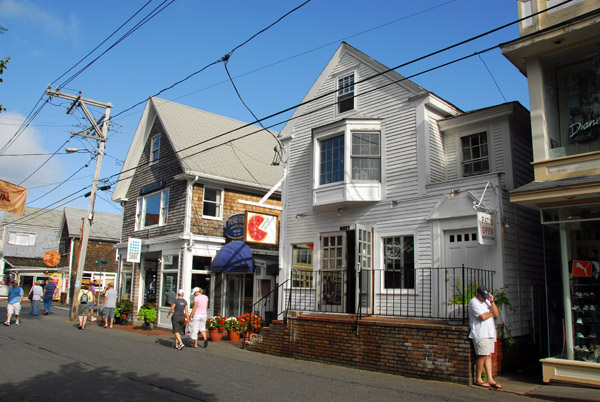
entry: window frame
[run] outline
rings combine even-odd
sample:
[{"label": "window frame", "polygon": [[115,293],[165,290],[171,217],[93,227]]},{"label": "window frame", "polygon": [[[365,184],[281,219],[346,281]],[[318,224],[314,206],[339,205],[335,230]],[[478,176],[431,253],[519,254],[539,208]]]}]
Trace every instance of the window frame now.
[{"label": "window frame", "polygon": [[[170,192],[170,188],[165,188],[165,189],[147,194],[138,198],[136,204],[135,231],[164,226],[168,223],[168,212]],[[158,224],[146,226],[146,218],[147,200],[160,194],[159,215],[159,220]]]},{"label": "window frame", "polygon": [[[160,139],[161,135],[157,134],[151,138],[150,147],[149,164],[153,164],[158,162],[160,158]],[[155,141],[158,140],[158,146],[156,146]]]},{"label": "window frame", "polygon": [[[338,75],[335,77],[336,93],[336,114],[341,115],[357,110],[357,87],[356,82],[358,81],[357,76],[357,70],[352,70]],[[348,109],[342,110],[342,105],[348,105],[348,100],[352,100],[352,107]],[[351,79],[351,84],[340,82],[348,79]]]},{"label": "window frame", "polygon": [[[381,236],[379,239],[380,245],[382,273],[380,286],[382,292],[388,293],[403,294],[416,293],[418,288],[418,284],[417,267],[418,263],[416,255],[417,249],[417,235],[414,233],[405,233],[403,234],[392,234]],[[395,238],[401,238],[403,244],[405,238],[412,238],[413,246],[412,256],[413,260],[412,262],[413,278],[413,288],[403,287],[386,287],[386,273],[389,271],[387,267],[386,248],[386,239],[392,239]],[[401,270],[403,271],[407,268],[405,266],[403,261]],[[404,255],[402,255],[402,260],[404,259]]]},{"label": "window frame", "polygon": [[[219,187],[209,186],[205,185],[203,186],[202,209],[202,218],[204,219],[219,220],[223,220],[224,198],[225,194],[224,193],[224,189]],[[215,204],[218,212],[217,216],[207,215],[205,213],[205,204],[207,202]],[[220,201],[206,201],[206,190],[208,189],[217,191],[218,197],[220,197]]]},{"label": "window frame", "polygon": [[[307,243],[295,243],[291,245],[292,254],[291,257],[291,274],[294,270],[301,271],[306,273],[310,272],[311,276],[310,280],[311,286],[295,286],[295,281],[293,277],[291,277],[292,281],[291,287],[294,289],[315,289],[316,281],[314,258],[315,252],[314,248],[306,247],[299,247],[309,244]],[[306,251],[307,262],[303,262],[297,261],[295,250],[302,251]],[[312,269],[311,270],[305,269],[293,269],[297,264],[305,266],[311,265]],[[300,280],[301,284],[303,282],[301,278]],[[307,252],[310,251],[310,254]],[[310,259],[310,262],[307,261]]]},{"label": "window frame", "polygon": [[[480,175],[490,173],[492,169],[489,136],[489,132],[486,130],[459,136],[459,146],[461,158],[460,169],[460,173],[461,177],[471,177]],[[469,139],[469,148],[471,156],[468,160],[465,157],[465,147],[463,146],[463,142],[466,138],[470,139],[478,135],[481,140],[481,135],[485,135],[485,147],[486,153],[485,157],[473,158],[473,149],[477,146],[480,150],[484,149],[480,141],[479,145],[473,146]],[[483,163],[487,161],[487,170],[483,171],[483,170],[475,172],[472,170],[468,175],[465,171],[465,167],[468,163],[472,167],[479,163]]]},{"label": "window frame", "polygon": [[[351,175],[350,180],[353,182],[381,182],[381,132],[353,130],[349,133],[351,137],[350,142],[351,146],[350,155],[351,167],[350,165]],[[377,134],[378,141],[377,146],[377,154],[375,155],[370,153],[366,154],[355,154],[355,147],[354,140],[357,134],[362,135],[369,135],[369,136]],[[366,160],[370,161],[374,160],[378,160],[377,175],[377,179],[369,179],[355,178],[354,175],[355,170],[354,163],[355,160]],[[366,167],[367,172],[373,170],[369,167]],[[364,146],[361,144],[356,144],[361,148]],[[362,167],[361,166],[360,171],[366,168]]]},{"label": "window frame", "polygon": [[[9,230],[8,233],[7,244],[14,246],[29,247],[35,247],[37,242],[37,234],[32,232],[27,232],[15,230]],[[29,238],[27,244],[21,244],[17,242],[17,238],[23,238],[26,236]]]}]

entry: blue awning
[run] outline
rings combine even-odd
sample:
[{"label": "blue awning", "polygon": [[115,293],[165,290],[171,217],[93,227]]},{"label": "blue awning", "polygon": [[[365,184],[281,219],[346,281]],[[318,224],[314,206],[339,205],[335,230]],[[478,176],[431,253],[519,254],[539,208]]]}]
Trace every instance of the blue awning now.
[{"label": "blue awning", "polygon": [[252,273],[254,272],[254,265],[252,253],[248,245],[245,242],[237,240],[227,244],[218,252],[212,262],[211,267],[212,272],[229,272]]}]

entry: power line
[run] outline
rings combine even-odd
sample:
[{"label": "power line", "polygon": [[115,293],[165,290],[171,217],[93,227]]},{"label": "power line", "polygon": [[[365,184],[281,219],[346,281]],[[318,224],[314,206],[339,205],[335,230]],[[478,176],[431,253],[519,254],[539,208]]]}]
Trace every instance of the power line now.
[{"label": "power line", "polygon": [[20,185],[35,174],[37,172],[47,163],[70,141],[73,136],[70,136],[64,143],[60,145],[54,153],[50,155],[48,159],[44,162],[28,176],[19,183],[18,185]]},{"label": "power line", "polygon": [[489,68],[487,64],[481,56],[482,55],[478,55],[481,61],[489,74],[495,85],[502,97],[505,103],[507,102],[507,100],[502,91],[499,85],[494,76]]}]

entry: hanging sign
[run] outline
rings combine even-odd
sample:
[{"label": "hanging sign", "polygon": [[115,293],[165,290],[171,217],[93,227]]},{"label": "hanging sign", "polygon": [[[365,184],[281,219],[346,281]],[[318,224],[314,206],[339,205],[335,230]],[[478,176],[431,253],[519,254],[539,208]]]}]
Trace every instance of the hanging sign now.
[{"label": "hanging sign", "polygon": [[130,238],[128,239],[127,258],[126,262],[139,263],[141,260],[141,253],[142,239]]},{"label": "hanging sign", "polygon": [[278,245],[278,216],[268,214],[246,211],[244,242],[248,242],[259,243],[269,245]]},{"label": "hanging sign", "polygon": [[484,245],[496,245],[496,234],[495,221],[493,215],[489,213],[478,211],[477,214],[478,243]]},{"label": "hanging sign", "polygon": [[237,214],[231,216],[226,222],[226,227],[225,232],[227,237],[233,239],[242,239],[244,232],[244,214]]}]

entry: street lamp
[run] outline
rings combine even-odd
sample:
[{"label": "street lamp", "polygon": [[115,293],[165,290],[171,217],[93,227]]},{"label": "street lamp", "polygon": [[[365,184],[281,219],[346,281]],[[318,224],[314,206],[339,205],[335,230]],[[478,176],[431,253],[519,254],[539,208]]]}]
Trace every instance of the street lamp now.
[{"label": "street lamp", "polygon": [[88,152],[95,155],[96,153],[84,148],[83,149],[79,148],[75,148],[69,147],[70,148],[65,148],[65,150],[67,154],[71,154],[81,152]]}]

